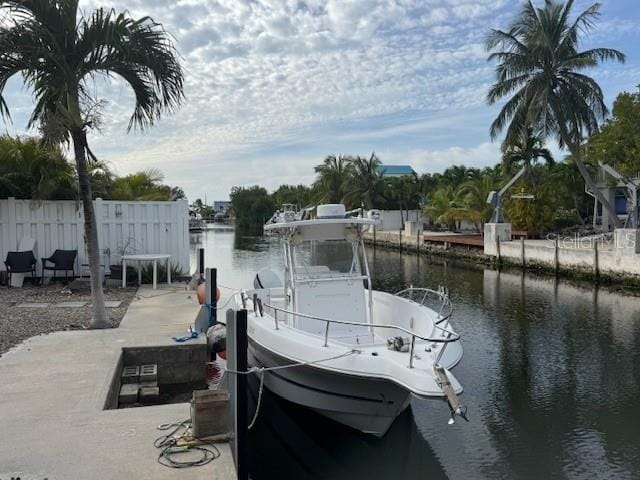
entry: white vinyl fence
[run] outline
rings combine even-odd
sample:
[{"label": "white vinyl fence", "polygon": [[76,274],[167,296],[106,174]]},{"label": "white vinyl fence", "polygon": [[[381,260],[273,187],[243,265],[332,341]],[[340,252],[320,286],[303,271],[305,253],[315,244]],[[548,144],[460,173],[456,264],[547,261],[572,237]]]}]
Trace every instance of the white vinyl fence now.
[{"label": "white vinyl fence", "polygon": [[[96,199],[94,203],[96,214],[101,261],[108,273],[110,264],[119,264],[121,254],[163,253],[172,255],[171,262],[185,273],[189,273],[188,201],[183,199],[175,202],[111,201]],[[77,250],[76,272],[87,272],[88,268],[82,265],[88,263],[84,237],[83,211],[81,203],[74,201],[37,201],[9,199],[0,199],[0,271],[5,269],[4,262],[7,252],[16,250],[22,238],[29,237],[36,241],[34,251],[38,260],[37,271],[39,276],[41,271],[41,258],[49,257],[56,249]]]}]

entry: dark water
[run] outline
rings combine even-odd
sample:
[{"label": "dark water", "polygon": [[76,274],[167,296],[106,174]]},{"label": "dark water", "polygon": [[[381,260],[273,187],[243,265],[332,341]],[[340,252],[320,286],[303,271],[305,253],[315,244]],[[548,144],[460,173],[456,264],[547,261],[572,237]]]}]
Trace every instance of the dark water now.
[{"label": "dark water", "polygon": [[[470,423],[447,424],[447,405],[440,401],[414,401],[382,440],[359,434],[271,395],[266,395],[257,425],[251,433],[253,479],[426,479],[435,478],[474,479],[623,479],[640,478],[640,298],[601,289],[573,285],[514,272],[471,269],[459,262],[431,262],[423,257],[378,249],[369,253],[375,289],[393,292],[409,286],[449,286],[454,306],[453,326],[463,337],[465,356],[454,372],[465,388],[462,401],[469,407]],[[257,269],[281,265],[281,247],[275,239],[236,236],[232,230],[214,230],[192,237],[192,243],[207,248],[207,264],[218,267],[219,282],[230,287],[249,287]]]}]

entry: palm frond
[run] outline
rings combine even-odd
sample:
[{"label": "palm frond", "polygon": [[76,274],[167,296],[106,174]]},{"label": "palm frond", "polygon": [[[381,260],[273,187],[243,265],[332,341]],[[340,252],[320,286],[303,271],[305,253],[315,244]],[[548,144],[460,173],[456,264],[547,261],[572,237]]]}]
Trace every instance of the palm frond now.
[{"label": "palm frond", "polygon": [[82,80],[99,73],[120,76],[131,86],[136,98],[134,112],[130,120],[129,129],[138,127],[144,129],[154,124],[163,111],[171,111],[178,107],[183,99],[183,75],[174,46],[165,30],[148,16],[136,21],[123,14],[117,14],[112,10],[98,9],[88,18],[82,18],[79,26],[78,55],[84,59],[79,68],[79,75]]}]

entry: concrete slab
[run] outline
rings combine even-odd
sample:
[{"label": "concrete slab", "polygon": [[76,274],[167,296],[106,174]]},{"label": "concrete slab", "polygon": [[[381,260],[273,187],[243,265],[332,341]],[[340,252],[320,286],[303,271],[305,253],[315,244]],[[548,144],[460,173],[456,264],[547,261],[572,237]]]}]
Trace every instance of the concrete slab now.
[{"label": "concrete slab", "polygon": [[120,301],[105,301],[105,307],[108,308],[119,308],[122,302]]},{"label": "concrete slab", "polygon": [[16,306],[20,308],[45,308],[49,306],[51,304],[47,303],[29,302],[24,302],[26,303],[21,303],[17,305]]},{"label": "concrete slab", "polygon": [[87,302],[79,302],[69,301],[67,302],[60,302],[53,305],[54,307],[59,308],[81,308],[87,305]]},{"label": "concrete slab", "polygon": [[[217,445],[223,455],[206,466],[176,470],[157,464],[158,451],[152,442],[163,433],[156,429],[159,424],[184,420],[190,416],[189,403],[111,410],[103,410],[111,380],[117,371],[123,347],[175,345],[170,336],[186,331],[199,309],[193,294],[181,288],[156,290],[156,295],[148,295],[143,287],[138,298],[132,302],[118,329],[58,332],[31,338],[0,357],[0,430],[9,441],[0,441],[0,478],[48,478],[52,480],[71,478],[98,478],[106,480],[128,478],[229,480],[236,478],[229,444]],[[204,337],[191,342],[204,342]]]}]

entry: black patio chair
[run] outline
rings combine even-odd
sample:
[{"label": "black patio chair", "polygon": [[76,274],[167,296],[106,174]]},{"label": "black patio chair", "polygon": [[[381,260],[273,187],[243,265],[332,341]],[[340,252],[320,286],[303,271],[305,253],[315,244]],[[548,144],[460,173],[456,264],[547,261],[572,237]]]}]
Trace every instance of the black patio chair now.
[{"label": "black patio chair", "polygon": [[[50,270],[54,272],[53,277],[56,278],[56,272],[61,271],[65,271],[65,280],[68,280],[68,272],[72,271],[72,278],[75,278],[75,271],[74,266],[77,255],[77,250],[61,250],[57,249],[49,258],[42,258],[42,277],[44,281],[44,274],[45,270]],[[53,264],[53,266],[48,266],[47,263]]]},{"label": "black patio chair", "polygon": [[6,259],[4,262],[8,275],[8,285],[11,289],[11,279],[13,273],[31,273],[32,278],[32,282],[35,282],[36,266],[37,261],[32,251],[23,251],[19,252],[8,252]]}]

